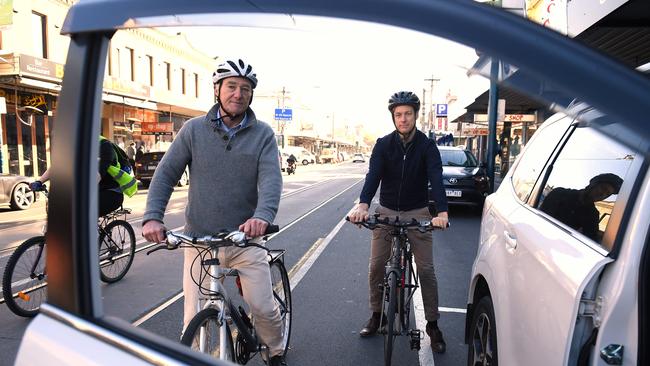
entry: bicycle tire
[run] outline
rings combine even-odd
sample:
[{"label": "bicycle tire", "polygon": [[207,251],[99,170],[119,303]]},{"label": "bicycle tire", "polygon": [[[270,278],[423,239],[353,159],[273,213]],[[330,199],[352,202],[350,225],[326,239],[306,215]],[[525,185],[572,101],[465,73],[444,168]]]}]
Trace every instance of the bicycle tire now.
[{"label": "bicycle tire", "polygon": [[41,304],[47,299],[46,250],[44,236],[38,236],[28,239],[19,245],[9,259],[4,271],[2,284],[4,300],[10,310],[17,315],[24,317],[33,317],[38,314]]},{"label": "bicycle tire", "polygon": [[291,289],[287,272],[284,264],[280,261],[272,261],[270,265],[271,278],[274,298],[276,301],[280,310],[280,315],[282,322],[283,346],[283,356],[286,356],[290,342],[292,319]]},{"label": "bicycle tire", "polygon": [[384,335],[384,356],[385,366],[391,366],[392,354],[394,343],[396,337],[394,329],[395,321],[395,315],[397,304],[398,291],[397,290],[397,274],[391,271],[388,275],[389,297],[387,302],[383,302],[386,309],[384,313],[386,317],[386,331]]},{"label": "bicycle tire", "polygon": [[[195,350],[212,356],[218,359],[223,359],[234,362],[234,354],[232,334],[227,323],[224,324],[226,328],[227,337],[226,338],[226,354],[222,357],[221,352],[223,348],[219,338],[219,334],[221,325],[219,324],[220,310],[213,308],[207,308],[202,310],[194,316],[188,325],[181,339],[181,343]],[[206,338],[205,343],[201,346],[201,331],[202,327]]]},{"label": "bicycle tire", "polygon": [[134,259],[136,242],[133,228],[127,221],[121,220],[114,220],[108,224],[100,231],[99,244],[100,278],[103,282],[112,283],[119,281],[126,275]]}]

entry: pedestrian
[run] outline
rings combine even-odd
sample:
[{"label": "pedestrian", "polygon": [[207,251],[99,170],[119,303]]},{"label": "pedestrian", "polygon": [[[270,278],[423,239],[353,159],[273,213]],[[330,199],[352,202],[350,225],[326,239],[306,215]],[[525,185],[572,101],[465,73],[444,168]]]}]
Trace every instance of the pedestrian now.
[{"label": "pedestrian", "polygon": [[[143,221],[143,237],[152,242],[163,242],[165,229],[163,223],[164,213],[172,191],[189,163],[191,180],[186,211],[185,234],[192,236],[216,235],[222,229],[243,231],[249,238],[263,235],[268,225],[273,222],[278,209],[282,186],[281,173],[278,164],[278,149],[273,130],[265,123],[258,120],[250,106],[258,79],[250,65],[240,59],[227,61],[219,65],[213,76],[214,91],[217,101],[206,115],[193,118],[185,123],[160,162],[151,181]],[[271,366],[284,364],[280,313],[272,294],[270,271],[266,250],[254,247],[243,248],[227,247],[219,250],[221,265],[239,270],[244,299],[249,305],[255,319],[255,329],[262,342],[268,346]],[[200,263],[194,262],[196,251],[186,248],[183,273],[184,315],[183,332],[196,312],[199,290],[192,277],[199,278]]]},{"label": "pedestrian", "polygon": [[[369,168],[360,197],[359,202],[349,215],[351,222],[359,222],[369,219],[369,206],[380,184],[380,203],[375,212],[383,217],[398,217],[406,219],[429,220],[433,226],[444,228],[448,225],[447,202],[442,180],[442,162],[435,141],[429,139],[415,127],[420,105],[419,99],[414,93],[401,91],[390,97],[388,107],[394,123],[395,131],[377,140],[372,152]],[[428,232],[409,231],[408,236],[415,259],[420,280],[426,320],[426,333],[430,336],[432,352],[445,353],[446,345],[437,323],[439,318],[437,281],[433,265],[432,234]],[[380,319],[383,299],[381,287],[383,283],[385,266],[390,256],[391,243],[386,229],[375,229],[372,235],[369,265],[369,303],[372,315],[360,332],[360,336],[365,337],[375,334],[379,328],[380,322],[385,325],[386,319]],[[438,213],[433,219],[428,209],[428,183],[431,184]]]},{"label": "pedestrian", "polygon": [[136,153],[135,142],[131,141],[129,145],[126,150],[126,153],[127,157],[131,164],[131,166],[135,166],[135,157]]}]

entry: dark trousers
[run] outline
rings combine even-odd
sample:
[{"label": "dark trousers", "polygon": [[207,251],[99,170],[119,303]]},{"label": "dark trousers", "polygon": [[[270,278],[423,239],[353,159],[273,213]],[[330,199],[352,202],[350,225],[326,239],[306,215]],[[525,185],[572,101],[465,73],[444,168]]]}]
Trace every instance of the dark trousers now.
[{"label": "dark trousers", "polygon": [[122,205],[124,198],[123,193],[110,190],[99,190],[99,217],[104,216],[118,209]]}]

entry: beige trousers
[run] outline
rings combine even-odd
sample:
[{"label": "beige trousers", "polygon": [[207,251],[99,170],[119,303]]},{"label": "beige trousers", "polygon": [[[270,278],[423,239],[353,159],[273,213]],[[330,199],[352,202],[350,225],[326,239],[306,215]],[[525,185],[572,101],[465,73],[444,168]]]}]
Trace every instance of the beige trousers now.
[{"label": "beige trousers", "polygon": [[[270,268],[267,257],[267,252],[260,248],[251,247],[245,248],[228,247],[219,249],[218,258],[221,266],[238,270],[243,291],[243,298],[248,305],[255,319],[255,329],[262,343],[266,344],[269,348],[271,356],[283,354],[280,311],[273,297],[271,283]],[[199,303],[199,299],[204,297],[200,293],[198,287],[192,280],[189,269],[191,265],[193,278],[198,279],[200,275],[200,259],[192,264],[197,255],[197,250],[193,248],[186,248],[184,252],[183,290],[184,294],[184,317],[183,332],[194,315],[199,311],[204,302]]]},{"label": "beige trousers", "polygon": [[[407,235],[411,245],[411,249],[414,255],[425,311],[425,317],[427,321],[434,321],[439,319],[437,281],[433,264],[432,233],[428,232],[422,233],[416,230],[409,230]],[[370,310],[374,312],[381,312],[383,302],[381,285],[384,279],[386,262],[389,260],[391,252],[391,237],[386,229],[374,229],[372,236],[369,266],[369,300]],[[418,220],[432,220],[431,215],[426,207],[408,211],[394,211],[382,206],[378,206],[375,212],[383,217],[387,216],[394,220],[397,215],[402,221],[414,218]]]}]

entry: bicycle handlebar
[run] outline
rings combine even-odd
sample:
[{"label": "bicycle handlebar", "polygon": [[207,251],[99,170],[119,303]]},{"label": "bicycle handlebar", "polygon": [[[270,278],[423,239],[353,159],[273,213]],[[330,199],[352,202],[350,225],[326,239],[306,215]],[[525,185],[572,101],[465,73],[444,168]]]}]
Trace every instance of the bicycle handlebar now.
[{"label": "bicycle handlebar", "polygon": [[[378,214],[376,214],[365,221],[357,222],[352,222],[348,215],[345,220],[353,224],[360,225],[369,229],[373,230],[381,226],[387,226],[393,228],[413,228],[423,232],[427,231],[442,230],[443,227],[433,226],[429,220],[425,220],[419,221],[413,218],[409,221],[400,221],[398,216],[393,221],[388,217],[380,219]],[[450,227],[450,223],[447,223],[446,228]]]},{"label": "bicycle handlebar", "polygon": [[[211,235],[200,237],[194,237],[171,231],[165,233],[166,238],[165,242],[158,245],[145,253],[148,255],[161,249],[174,250],[178,248],[184,243],[194,245],[192,244],[206,245],[210,247],[215,248],[230,246],[236,246],[242,248],[251,246],[267,249],[259,244],[249,242],[252,238],[247,238],[244,232],[236,230],[231,232],[223,231],[215,235]],[[279,232],[279,225],[269,225],[265,233],[260,237]]]}]

